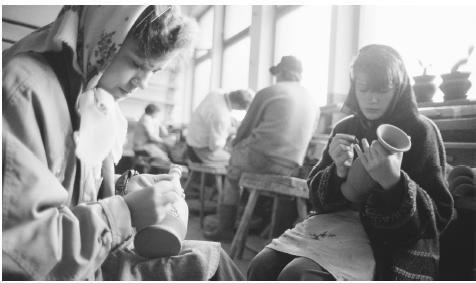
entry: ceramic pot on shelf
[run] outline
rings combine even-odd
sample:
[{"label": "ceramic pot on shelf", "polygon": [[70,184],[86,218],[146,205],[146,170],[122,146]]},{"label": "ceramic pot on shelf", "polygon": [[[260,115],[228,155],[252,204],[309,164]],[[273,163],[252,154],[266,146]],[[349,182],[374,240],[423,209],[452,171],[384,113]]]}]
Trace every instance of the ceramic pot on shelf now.
[{"label": "ceramic pot on shelf", "polygon": [[437,88],[435,81],[436,76],[432,75],[420,75],[422,76],[417,76],[413,77],[413,78],[415,82],[413,86],[413,88],[416,98],[417,103],[427,102],[431,102]]},{"label": "ceramic pot on shelf", "polygon": [[457,71],[441,75],[442,81],[439,87],[444,94],[444,101],[459,99],[465,99],[467,91],[470,89],[472,84],[468,77],[472,74],[469,72],[461,72]]},{"label": "ceramic pot on shelf", "polygon": [[[350,201],[354,203],[360,203],[364,202],[370,192],[379,186],[377,182],[369,175],[361,162],[360,158],[356,158],[350,168],[346,179],[342,185],[341,190],[344,196]],[[384,148],[388,150],[390,154],[395,154],[399,152],[407,152],[411,147],[411,139],[404,131],[399,128],[389,124],[382,124],[377,129],[377,135],[378,141]]]}]

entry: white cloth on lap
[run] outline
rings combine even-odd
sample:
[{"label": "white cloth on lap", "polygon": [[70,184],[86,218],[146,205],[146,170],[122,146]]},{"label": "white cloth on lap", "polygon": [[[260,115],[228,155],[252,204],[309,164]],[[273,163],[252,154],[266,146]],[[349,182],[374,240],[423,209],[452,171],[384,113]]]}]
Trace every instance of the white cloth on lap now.
[{"label": "white cloth on lap", "polygon": [[358,212],[353,210],[345,210],[332,213],[314,215],[297,224],[293,229],[289,229],[278,238],[275,239],[266,247],[282,252],[311,259],[323,267],[338,280],[373,280],[375,269],[375,262],[368,237],[360,221]]}]

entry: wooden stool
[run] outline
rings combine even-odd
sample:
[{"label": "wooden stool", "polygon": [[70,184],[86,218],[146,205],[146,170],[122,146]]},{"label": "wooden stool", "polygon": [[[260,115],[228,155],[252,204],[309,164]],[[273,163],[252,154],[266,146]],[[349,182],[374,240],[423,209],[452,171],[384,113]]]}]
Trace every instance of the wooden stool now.
[{"label": "wooden stool", "polygon": [[276,223],[277,201],[278,196],[288,196],[296,198],[298,214],[300,222],[306,217],[307,213],[306,199],[309,199],[309,191],[306,180],[293,177],[277,175],[267,175],[261,174],[243,173],[238,184],[243,189],[248,189],[250,193],[246,206],[237,231],[233,239],[230,251],[230,256],[233,260],[237,257],[241,259],[246,242],[250,220],[257,201],[260,195],[266,195],[274,198],[271,222],[269,232],[270,236]]},{"label": "wooden stool", "polygon": [[199,163],[189,162],[188,164],[189,172],[187,180],[184,188],[185,194],[192,186],[192,180],[194,176],[198,174],[200,177],[199,193],[200,205],[200,227],[203,227],[203,222],[205,207],[205,188],[206,190],[205,181],[206,175],[210,175],[214,176],[215,186],[211,188],[215,188],[220,196],[223,190],[223,177],[227,175],[226,167],[224,166]]}]

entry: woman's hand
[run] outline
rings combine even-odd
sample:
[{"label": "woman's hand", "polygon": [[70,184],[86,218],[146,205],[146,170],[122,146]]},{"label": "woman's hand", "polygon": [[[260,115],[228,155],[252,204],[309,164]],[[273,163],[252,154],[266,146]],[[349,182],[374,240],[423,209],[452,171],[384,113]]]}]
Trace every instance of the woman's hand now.
[{"label": "woman's hand", "polygon": [[336,166],[337,171],[337,175],[342,178],[346,178],[350,167],[352,163],[354,155],[353,146],[353,142],[356,136],[346,134],[338,133],[333,137],[329,146],[329,154]]},{"label": "woman's hand", "polygon": [[129,193],[124,198],[129,208],[131,215],[132,224],[139,230],[143,227],[157,223],[163,220],[167,213],[167,211],[172,203],[177,201],[183,197],[183,190],[179,183],[174,181],[172,176],[167,174],[156,175],[142,174],[131,178],[127,185]]},{"label": "woman's hand", "polygon": [[[171,181],[172,177],[171,175],[167,174],[161,174],[157,175],[153,174],[141,174],[132,177],[127,184],[127,192],[132,192],[137,191],[146,187],[150,187],[162,181]],[[179,183],[174,189],[181,195],[183,195],[184,191],[182,187],[181,187]]]},{"label": "woman's hand", "polygon": [[357,153],[364,167],[372,178],[381,185],[383,189],[390,189],[400,181],[400,171],[403,153],[391,153],[384,148],[377,140],[374,140],[370,146],[368,142],[365,138],[362,141],[362,149],[356,144],[356,149]]}]

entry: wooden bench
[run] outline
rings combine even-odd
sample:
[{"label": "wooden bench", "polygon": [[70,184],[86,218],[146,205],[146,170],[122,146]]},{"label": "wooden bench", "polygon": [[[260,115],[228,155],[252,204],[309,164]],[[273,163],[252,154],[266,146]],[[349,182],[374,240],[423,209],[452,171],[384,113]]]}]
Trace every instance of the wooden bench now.
[{"label": "wooden bench", "polygon": [[261,174],[243,173],[238,184],[243,190],[246,189],[250,191],[250,194],[236,234],[233,239],[230,251],[230,256],[232,259],[241,258],[245,247],[250,221],[259,196],[264,195],[274,197],[269,235],[270,235],[277,221],[276,217],[278,198],[280,196],[288,196],[296,198],[299,220],[303,220],[307,214],[307,210],[306,201],[309,197],[309,190],[306,181],[303,179],[293,177],[267,174]]},{"label": "wooden bench", "polygon": [[216,185],[212,187],[215,188],[219,196],[222,194],[223,188],[223,180],[227,173],[226,166],[213,165],[200,163],[189,162],[188,165],[189,172],[187,180],[184,187],[185,195],[194,185],[192,181],[195,176],[200,176],[200,183],[198,187],[199,191],[200,211],[200,227],[203,227],[203,221],[205,209],[206,200],[205,199],[205,190],[210,187],[205,186],[205,180],[207,175],[213,176],[214,184]]}]

